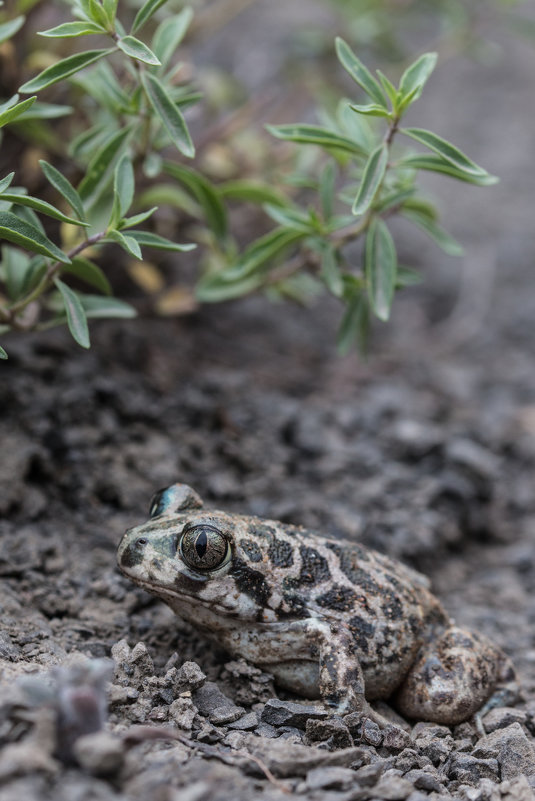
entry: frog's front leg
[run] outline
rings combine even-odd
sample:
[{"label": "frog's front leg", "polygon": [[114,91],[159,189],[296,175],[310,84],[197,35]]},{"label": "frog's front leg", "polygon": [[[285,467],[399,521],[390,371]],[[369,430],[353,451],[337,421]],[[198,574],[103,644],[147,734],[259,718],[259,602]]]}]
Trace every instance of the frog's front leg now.
[{"label": "frog's front leg", "polygon": [[397,692],[395,701],[397,709],[407,717],[447,724],[455,724],[466,720],[476,713],[493,693],[502,686],[514,686],[514,670],[509,660],[501,650],[483,636],[452,625],[423,645],[403,683]]},{"label": "frog's front leg", "polygon": [[391,722],[372,709],[365,697],[365,684],[362,670],[356,654],[356,645],[350,630],[341,623],[329,623],[323,619],[308,618],[305,623],[306,638],[310,642],[312,655],[319,659],[319,690],[322,699],[338,716],[357,711],[363,718],[370,718],[382,728],[392,726]]}]

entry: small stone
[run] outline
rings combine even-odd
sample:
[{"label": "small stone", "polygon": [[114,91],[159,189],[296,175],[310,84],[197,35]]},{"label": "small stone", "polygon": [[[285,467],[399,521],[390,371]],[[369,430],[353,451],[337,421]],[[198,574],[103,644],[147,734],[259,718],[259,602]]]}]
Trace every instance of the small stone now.
[{"label": "small stone", "polygon": [[500,728],[480,739],[472,752],[473,756],[488,756],[497,757],[500,767],[502,780],[511,779],[522,774],[529,775],[535,774],[535,750],[519,722],[515,722],[504,728]]},{"label": "small stone", "polygon": [[405,748],[395,759],[394,766],[404,774],[410,770],[422,768],[427,768],[432,765],[431,761],[429,758],[412,748]]},{"label": "small stone", "polygon": [[266,739],[251,733],[243,733],[243,746],[255,756],[261,759],[274,774],[281,778],[305,776],[310,770],[321,767],[348,767],[356,761],[363,758],[365,749],[356,747],[334,751],[330,751],[315,747],[289,743],[281,738],[273,739]]},{"label": "small stone", "polygon": [[230,723],[227,728],[240,731],[248,731],[253,729],[257,727],[258,722],[258,718],[256,712],[251,712],[244,715],[234,722]]},{"label": "small stone", "polygon": [[439,780],[436,773],[432,773],[427,770],[417,769],[413,769],[405,774],[404,778],[411,782],[416,789],[429,791],[440,792],[445,788]]},{"label": "small stone", "polygon": [[452,779],[468,784],[478,785],[482,778],[489,778],[494,780],[498,777],[499,771],[498,761],[492,758],[488,759],[480,759],[470,755],[455,752],[451,754],[447,769],[448,776]]},{"label": "small stone", "polygon": [[348,768],[340,767],[322,767],[311,770],[307,773],[306,782],[308,789],[313,790],[327,789],[340,790],[346,790],[356,783],[355,776],[355,772]]},{"label": "small stone", "polygon": [[505,728],[515,722],[525,724],[528,716],[524,710],[508,707],[493,708],[483,717],[482,721],[485,731],[489,733],[501,728]]},{"label": "small stone", "polygon": [[381,760],[376,762],[362,766],[355,771],[355,775],[358,782],[362,787],[373,787],[379,780],[385,769],[385,763]]},{"label": "small stone", "polygon": [[110,776],[116,774],[121,768],[124,762],[124,745],[120,739],[107,732],[102,731],[86,735],[77,739],[73,746],[73,753],[80,766],[85,770],[95,776]]},{"label": "small stone", "polygon": [[175,676],[174,687],[175,693],[178,694],[185,690],[189,690],[193,692],[199,690],[204,684],[206,680],[206,676],[197,663],[190,661],[185,661],[177,671]]},{"label": "small stone", "polygon": [[525,776],[519,776],[514,779],[503,781],[500,785],[501,801],[533,801],[534,793],[534,784],[530,776],[530,780]]},{"label": "small stone", "polygon": [[234,722],[244,715],[245,711],[242,707],[232,706],[220,706],[222,707],[217,707],[210,713],[209,718],[210,722],[217,726],[219,726]]},{"label": "small stone", "polygon": [[340,718],[330,718],[326,720],[317,720],[309,719],[306,724],[306,737],[308,742],[328,742],[329,746],[334,749],[347,748],[353,746],[353,740],[348,728]]},{"label": "small stone", "polygon": [[190,731],[192,727],[197,711],[190,697],[179,697],[173,701],[169,707],[169,716],[176,724],[180,728],[186,731]]},{"label": "small stone", "polygon": [[132,687],[128,686],[123,686],[116,684],[111,684],[108,690],[108,699],[110,706],[129,704],[134,702],[139,696],[139,691]]},{"label": "small stone", "polygon": [[307,721],[314,720],[323,720],[327,718],[329,713],[324,708],[317,706],[295,703],[278,699],[270,699],[265,705],[260,717],[262,722],[275,726],[293,726],[304,730],[307,725]]},{"label": "small stone", "polygon": [[414,789],[412,783],[408,781],[404,778],[394,774],[389,775],[385,774],[373,788],[373,798],[381,799],[384,801],[404,801]]},{"label": "small stone", "polygon": [[362,722],[361,736],[364,741],[376,747],[377,747],[382,743],[383,737],[383,733],[377,723],[367,718]]},{"label": "small stone", "polygon": [[215,709],[225,707],[236,709],[234,701],[223,694],[216,683],[207,681],[193,695],[193,702],[197,708],[200,714],[208,717]]},{"label": "small stone", "polygon": [[411,746],[412,744],[412,739],[409,733],[396,726],[388,726],[383,731],[383,741],[382,743],[383,747],[393,750],[402,750]]},{"label": "small stone", "polygon": [[279,730],[275,727],[269,724],[264,723],[260,723],[255,730],[257,736],[270,739],[275,738],[279,736]]}]

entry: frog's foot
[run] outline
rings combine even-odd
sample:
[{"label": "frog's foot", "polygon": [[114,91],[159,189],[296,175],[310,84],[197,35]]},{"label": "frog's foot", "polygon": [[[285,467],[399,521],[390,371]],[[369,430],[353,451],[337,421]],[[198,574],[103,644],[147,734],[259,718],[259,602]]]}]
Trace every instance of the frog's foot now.
[{"label": "frog's foot", "polygon": [[396,707],[404,716],[446,724],[455,724],[466,720],[476,713],[489,697],[503,675],[511,674],[510,679],[514,678],[514,672],[503,652],[484,637],[452,625],[437,638],[423,646],[395,697]]},{"label": "frog's foot", "polygon": [[329,624],[321,620],[309,620],[307,624],[308,634],[319,649],[319,688],[322,699],[335,715],[342,717],[350,713],[356,713],[363,723],[367,718],[377,724],[382,731],[393,728],[397,731],[404,731],[371,707],[365,696],[365,685],[361,667],[354,653],[354,639],[346,627],[340,624]]}]

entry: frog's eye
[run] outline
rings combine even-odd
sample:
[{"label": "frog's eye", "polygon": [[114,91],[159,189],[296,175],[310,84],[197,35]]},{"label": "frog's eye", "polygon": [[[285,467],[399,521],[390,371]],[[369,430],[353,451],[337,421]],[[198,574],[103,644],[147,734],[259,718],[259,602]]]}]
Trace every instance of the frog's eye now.
[{"label": "frog's eye", "polygon": [[179,546],[180,554],[187,565],[197,570],[213,570],[221,566],[225,561],[229,552],[229,545],[227,540],[217,528],[209,525],[199,524],[185,529],[182,535]]}]

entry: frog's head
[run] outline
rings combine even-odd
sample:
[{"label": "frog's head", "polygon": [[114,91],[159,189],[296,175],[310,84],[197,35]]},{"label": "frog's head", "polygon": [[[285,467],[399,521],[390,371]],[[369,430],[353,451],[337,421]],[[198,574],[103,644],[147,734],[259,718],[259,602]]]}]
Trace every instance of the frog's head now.
[{"label": "frog's head", "polygon": [[242,542],[251,543],[251,518],[216,511],[204,512],[201,498],[187,485],[175,484],[156,493],[151,502],[149,521],[126,532],[118,547],[117,559],[120,570],[130,579],[169,604],[178,615],[200,625],[213,626],[213,617],[229,617],[269,622],[278,619],[270,606],[271,586],[259,546],[250,566],[251,554],[244,552]]}]

